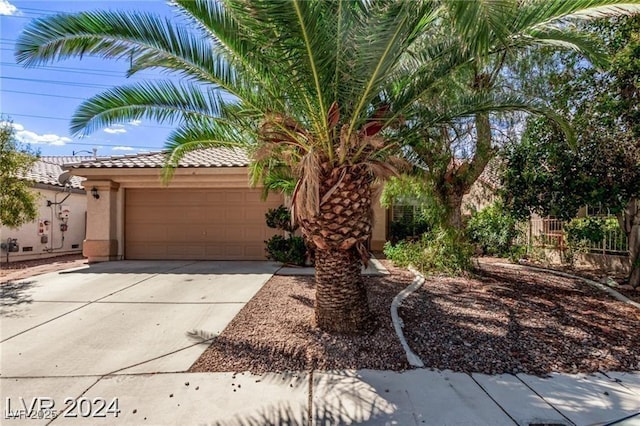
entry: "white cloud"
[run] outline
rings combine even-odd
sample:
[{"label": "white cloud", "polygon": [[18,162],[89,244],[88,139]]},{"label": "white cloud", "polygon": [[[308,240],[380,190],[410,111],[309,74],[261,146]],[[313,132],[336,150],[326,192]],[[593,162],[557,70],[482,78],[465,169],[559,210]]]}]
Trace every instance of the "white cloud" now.
[{"label": "white cloud", "polygon": [[72,141],[72,139],[54,134],[39,134],[31,131],[25,130],[17,130],[16,133],[16,138],[20,141],[24,143],[31,144],[43,144],[57,146],[62,146]]},{"label": "white cloud", "polygon": [[8,121],[0,121],[0,126],[4,126],[7,124],[11,123],[12,127],[17,131],[19,131],[24,130],[24,126],[21,125],[16,123],[12,123]]},{"label": "white cloud", "polygon": [[133,120],[129,122],[130,125],[135,126],[139,126],[142,122],[141,120]]},{"label": "white cloud", "polygon": [[119,124],[115,124],[115,125],[103,129],[104,132],[111,134],[123,134],[127,132],[123,125]]},{"label": "white cloud", "polygon": [[18,15],[19,11],[17,7],[12,4],[7,0],[0,0],[0,15],[8,16],[9,15]]},{"label": "white cloud", "polygon": [[55,146],[62,146],[72,141],[72,139],[67,137],[61,136],[54,134],[40,134],[25,129],[23,125],[17,123],[13,123],[13,127],[15,130],[15,136],[18,141],[28,144],[43,144]]},{"label": "white cloud", "polygon": [[136,150],[132,147],[128,146],[116,146],[111,149],[114,151],[132,151]]}]

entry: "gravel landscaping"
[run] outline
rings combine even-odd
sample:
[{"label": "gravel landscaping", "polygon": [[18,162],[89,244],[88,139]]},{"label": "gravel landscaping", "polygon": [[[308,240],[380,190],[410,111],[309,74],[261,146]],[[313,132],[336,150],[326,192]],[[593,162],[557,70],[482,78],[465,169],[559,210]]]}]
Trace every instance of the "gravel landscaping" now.
[{"label": "gravel landscaping", "polygon": [[393,329],[390,312],[391,301],[401,290],[411,283],[413,276],[407,272],[401,272],[392,276],[378,277],[365,277],[368,288],[370,306],[377,321],[377,328],[374,333],[362,336],[337,336],[321,332],[313,326],[313,306],[314,290],[313,277],[285,276],[274,276],[241,311],[191,368],[192,373],[209,371],[226,372],[250,371],[254,373],[273,371],[352,369],[358,368],[404,370],[409,367],[403,350]]},{"label": "gravel landscaping", "polygon": [[[420,289],[405,300],[400,310],[409,344],[425,363],[425,367],[492,374],[525,372],[542,375],[552,372],[591,372],[601,370],[627,371],[640,369],[640,310],[618,301],[581,281],[557,277],[542,273],[507,269],[494,265],[484,265],[469,278],[429,277]],[[190,371],[250,371],[258,374],[266,371],[351,369],[358,368],[401,370],[409,368],[403,351],[393,330],[389,309],[392,298],[412,281],[412,275],[383,261],[392,274],[384,277],[366,277],[370,304],[378,322],[378,329],[372,334],[358,337],[329,335],[314,328],[312,323],[314,290],[312,277],[273,277],[246,306],[194,364]]]},{"label": "gravel landscaping", "polygon": [[605,293],[579,280],[569,279],[543,273],[502,268],[496,265],[484,264],[473,278],[432,278],[418,291],[406,299],[399,313],[405,322],[405,334],[410,345],[429,367],[490,374],[523,372],[542,375],[555,371],[572,373],[605,370],[627,371],[640,369],[640,309],[618,301]]},{"label": "gravel landscaping", "polygon": [[88,261],[80,254],[72,254],[53,257],[13,262],[0,264],[0,284],[5,284],[13,281],[20,280],[45,273],[54,272],[66,269],[78,267],[85,265]]}]

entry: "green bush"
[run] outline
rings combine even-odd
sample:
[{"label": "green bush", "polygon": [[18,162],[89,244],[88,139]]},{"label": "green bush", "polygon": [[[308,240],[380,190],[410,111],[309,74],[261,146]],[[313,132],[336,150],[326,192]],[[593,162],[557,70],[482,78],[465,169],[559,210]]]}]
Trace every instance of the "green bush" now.
[{"label": "green bush", "polygon": [[613,244],[618,247],[623,247],[626,243],[626,237],[624,233],[621,229],[618,220],[614,217],[603,218],[595,217],[585,217],[581,218],[575,218],[563,226],[566,234],[567,245],[572,249],[576,251],[588,251],[589,248],[602,242],[607,234],[616,236],[617,240]]},{"label": "green bush", "polygon": [[587,246],[591,244],[596,244],[600,242],[604,239],[604,220],[596,217],[587,217],[585,218],[577,218],[573,219],[568,223],[564,225],[564,230],[566,234],[567,242],[571,247],[576,247]]},{"label": "green bush", "polygon": [[466,240],[463,234],[458,231],[451,229],[436,228],[422,235],[418,241],[401,241],[395,244],[387,242],[384,248],[384,255],[398,266],[403,267],[413,266],[422,273],[428,273],[433,272],[457,275],[469,270],[471,266],[472,247]]},{"label": "green bush", "polygon": [[294,232],[299,227],[292,224],[290,211],[283,205],[278,206],[280,207],[274,209],[270,209],[265,213],[266,223],[268,227],[275,229],[280,229],[289,232]]},{"label": "green bush", "polygon": [[492,255],[503,257],[513,257],[522,252],[522,248],[513,243],[520,234],[517,226],[518,222],[507,210],[500,201],[499,201],[479,211],[474,212],[467,225],[467,233],[471,242],[481,248],[483,254]]},{"label": "green bush", "polygon": [[[307,250],[303,237],[291,235],[286,238],[280,235],[276,235],[265,242],[266,248],[267,258],[273,260],[287,264],[305,266],[307,255]],[[297,226],[292,225],[290,211],[282,205],[274,209],[269,209],[265,216],[267,225],[271,228],[280,229],[290,234],[296,230]]]},{"label": "green bush", "polygon": [[292,236],[288,238],[279,235],[275,235],[270,239],[265,242],[266,246],[267,258],[273,260],[287,264],[291,264],[301,266],[305,265],[307,250],[303,238],[298,236]]}]

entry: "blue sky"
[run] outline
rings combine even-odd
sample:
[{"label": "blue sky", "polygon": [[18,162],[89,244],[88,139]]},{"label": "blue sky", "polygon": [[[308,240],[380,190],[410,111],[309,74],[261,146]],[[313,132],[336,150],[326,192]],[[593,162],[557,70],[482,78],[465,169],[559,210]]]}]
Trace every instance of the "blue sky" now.
[{"label": "blue sky", "polygon": [[138,10],[168,16],[174,12],[165,0],[113,0],[109,1],[77,0],[58,1],[48,0],[32,1],[10,0],[0,0],[0,112],[13,120],[19,141],[30,144],[43,155],[70,155],[74,152],[98,149],[98,155],[110,155],[129,154],[146,151],[156,151],[161,149],[171,128],[167,124],[161,125],[149,120],[101,129],[85,137],[72,136],[69,131],[70,120],[75,110],[82,101],[110,87],[158,77],[158,73],[144,72],[127,79],[124,75],[126,63],[91,58],[80,60],[66,60],[34,68],[26,68],[16,64],[14,57],[14,45],[22,30],[32,19],[60,12],[76,12],[86,10]]}]

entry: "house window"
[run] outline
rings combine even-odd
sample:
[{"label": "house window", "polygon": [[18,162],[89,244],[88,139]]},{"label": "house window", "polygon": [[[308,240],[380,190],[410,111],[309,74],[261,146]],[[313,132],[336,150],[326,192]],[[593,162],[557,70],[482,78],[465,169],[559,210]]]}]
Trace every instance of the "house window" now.
[{"label": "house window", "polygon": [[391,220],[395,222],[413,223],[416,216],[416,211],[417,207],[412,205],[393,205],[392,211]]},{"label": "house window", "polygon": [[602,206],[602,204],[598,204],[600,205],[587,205],[586,208],[586,216],[588,217],[592,217],[596,216],[605,217],[611,216],[609,209],[606,207]]},{"label": "house window", "polygon": [[419,236],[428,231],[429,227],[419,206],[408,204],[400,204],[392,206],[388,234],[388,239],[393,242],[410,238],[414,238]]}]

